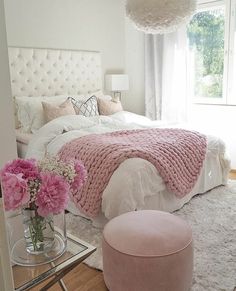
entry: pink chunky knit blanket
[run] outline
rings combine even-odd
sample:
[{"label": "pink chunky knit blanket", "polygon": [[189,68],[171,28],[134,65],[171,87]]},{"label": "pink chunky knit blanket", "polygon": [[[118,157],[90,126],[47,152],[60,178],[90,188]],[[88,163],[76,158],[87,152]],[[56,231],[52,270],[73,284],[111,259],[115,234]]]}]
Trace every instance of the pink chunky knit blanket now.
[{"label": "pink chunky knit blanket", "polygon": [[88,177],[83,187],[78,192],[73,194],[74,201],[83,212],[90,217],[94,217],[99,213],[102,200],[102,194],[106,187],[113,173],[124,160],[131,158],[141,158],[150,162],[154,165],[166,184],[167,189],[175,194],[176,196],[181,197],[189,193],[195,184],[200,173],[206,153],[206,137],[198,133],[180,129],[147,129],[118,131],[110,133],[100,134],[92,134],[75,139],[63,146],[58,155],[64,160],[74,158],[81,160],[84,164],[88,173]]}]

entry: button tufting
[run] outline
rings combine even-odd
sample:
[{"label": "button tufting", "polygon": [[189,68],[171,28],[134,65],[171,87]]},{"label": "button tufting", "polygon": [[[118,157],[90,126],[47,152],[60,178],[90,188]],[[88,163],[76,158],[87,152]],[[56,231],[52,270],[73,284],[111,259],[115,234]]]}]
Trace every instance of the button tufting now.
[{"label": "button tufting", "polygon": [[[34,94],[31,96],[42,96],[44,92],[46,96],[50,93],[55,95],[55,91],[61,94],[65,93],[67,87],[72,89],[73,94],[77,94],[77,90],[79,95],[84,93],[93,92],[95,88],[100,88],[101,80],[100,71],[101,67],[99,54],[87,52],[72,52],[56,50],[54,51],[42,49],[13,49],[11,47],[9,55],[11,72],[16,75],[15,79],[11,81],[13,85],[13,95],[17,95],[17,92],[22,91],[22,94]],[[82,89],[81,91],[77,89]]]}]

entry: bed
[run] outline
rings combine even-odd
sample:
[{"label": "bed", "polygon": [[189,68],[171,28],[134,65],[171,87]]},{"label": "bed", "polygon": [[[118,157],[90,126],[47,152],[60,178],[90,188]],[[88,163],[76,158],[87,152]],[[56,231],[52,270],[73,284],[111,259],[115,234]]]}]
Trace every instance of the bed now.
[{"label": "bed", "polygon": [[[219,139],[208,135],[207,140],[207,153],[200,174],[194,187],[187,195],[180,199],[168,190],[166,186],[155,167],[148,161],[138,158],[128,159],[121,164],[111,177],[102,195],[102,202],[99,214],[92,219],[95,225],[99,226],[108,220],[124,212],[140,209],[157,209],[171,212],[180,208],[196,194],[204,193],[213,188],[226,183],[229,169],[229,161],[226,156],[224,143]],[[102,86],[101,61],[100,52],[90,52],[55,50],[40,49],[10,48],[9,52],[11,76],[13,96],[21,100],[30,98],[28,116],[33,112],[32,108],[41,102],[41,98],[48,98],[60,100],[69,96],[78,96],[92,94],[96,92],[101,92]],[[96,133],[103,133],[124,130],[175,127],[158,121],[154,123],[145,117],[128,112],[121,111],[109,116],[97,116],[87,117],[76,115],[63,116],[51,121],[44,126],[40,126],[40,120],[30,120],[37,125],[31,133],[26,157],[42,158],[46,153],[57,154],[64,145],[76,138]],[[68,209],[75,214],[84,215],[71,199]],[[23,120],[22,123],[29,124],[28,120]]]}]

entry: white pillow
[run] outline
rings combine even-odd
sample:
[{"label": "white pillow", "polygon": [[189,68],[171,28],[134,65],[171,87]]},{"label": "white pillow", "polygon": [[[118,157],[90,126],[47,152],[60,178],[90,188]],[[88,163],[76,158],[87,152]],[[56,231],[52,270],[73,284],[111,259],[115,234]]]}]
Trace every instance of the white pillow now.
[{"label": "white pillow", "polygon": [[17,115],[20,125],[20,129],[22,132],[29,133],[31,132],[34,133],[47,122],[45,122],[43,107],[42,108],[42,101],[49,102],[54,105],[58,105],[67,99],[67,96],[63,95],[58,95],[60,96],[44,97],[15,97],[15,102],[17,111]]}]

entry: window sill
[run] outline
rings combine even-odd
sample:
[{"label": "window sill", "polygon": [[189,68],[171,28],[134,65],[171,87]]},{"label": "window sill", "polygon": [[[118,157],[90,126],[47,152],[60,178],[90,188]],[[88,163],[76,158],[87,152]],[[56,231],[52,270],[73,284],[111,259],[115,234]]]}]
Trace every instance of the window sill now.
[{"label": "window sill", "polygon": [[194,102],[191,104],[195,105],[199,105],[214,106],[220,106],[231,107],[235,107],[236,105],[236,104],[221,103],[217,103],[201,102]]}]

